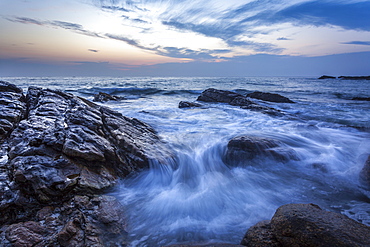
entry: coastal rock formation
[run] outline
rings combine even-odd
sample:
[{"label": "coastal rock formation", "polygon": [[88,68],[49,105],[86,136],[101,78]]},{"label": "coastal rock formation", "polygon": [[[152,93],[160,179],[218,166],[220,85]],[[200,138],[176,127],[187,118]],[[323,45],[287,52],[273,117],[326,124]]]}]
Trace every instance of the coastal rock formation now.
[{"label": "coastal rock formation", "polygon": [[245,164],[249,161],[257,157],[270,158],[276,160],[280,162],[287,162],[290,160],[299,160],[298,156],[294,150],[288,147],[280,141],[272,139],[253,136],[238,136],[230,140],[227,146],[227,150],[225,156],[225,162],[230,165],[236,165]]},{"label": "coastal rock formation", "polygon": [[335,78],[337,77],[324,75],[318,78],[319,79],[337,79]]},{"label": "coastal rock formation", "polygon": [[234,92],[209,88],[201,93],[197,100],[205,102],[210,102],[227,103],[234,106],[239,106],[243,109],[247,109],[253,111],[255,111],[270,115],[280,116],[284,114],[279,110],[269,107],[258,104],[248,99],[244,96],[240,94]]},{"label": "coastal rock formation", "polygon": [[180,101],[179,104],[179,108],[185,108],[198,107],[202,107],[202,105],[194,102],[182,101]]},{"label": "coastal rock formation", "polygon": [[253,98],[265,101],[273,102],[278,103],[295,103],[288,98],[284,96],[277,94],[261,92],[255,91],[255,92],[248,94],[247,93],[247,97]]},{"label": "coastal rock formation", "polygon": [[338,78],[340,79],[347,80],[370,80],[370,76],[339,76]]},{"label": "coastal rock formation", "polygon": [[335,246],[339,247],[350,246],[370,246],[370,227],[369,227],[347,217],[347,216],[336,213],[323,210],[318,206],[313,204],[289,204],[279,207],[270,221],[261,222],[249,229],[240,244],[247,246],[260,247],[264,246],[289,247],[294,246],[309,247],[313,246],[318,247]]},{"label": "coastal rock formation", "polygon": [[123,97],[111,95],[103,92],[99,92],[99,93],[94,95],[94,97],[93,101],[96,102],[100,102],[115,101],[124,100],[125,98]]},{"label": "coastal rock formation", "polygon": [[362,183],[370,189],[370,154],[363,168],[360,173],[360,178]]},{"label": "coastal rock formation", "polygon": [[151,162],[165,162],[172,158],[172,153],[156,134],[153,128],[137,119],[125,117],[119,113],[86,100],[60,91],[30,87],[26,96],[23,96],[22,90],[8,83],[0,82],[0,105],[2,118],[9,122],[1,122],[2,133],[0,141],[0,181],[0,225],[4,226],[0,234],[0,243],[11,243],[15,246],[45,246],[50,244],[54,246],[106,246],[106,240],[125,237],[125,225],[119,204],[115,199],[101,194],[117,183],[118,179],[138,170],[149,167]]}]

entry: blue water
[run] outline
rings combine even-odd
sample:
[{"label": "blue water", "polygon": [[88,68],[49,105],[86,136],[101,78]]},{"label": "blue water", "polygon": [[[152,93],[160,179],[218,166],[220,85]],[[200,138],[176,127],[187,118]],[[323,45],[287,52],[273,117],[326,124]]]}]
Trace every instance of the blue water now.
[{"label": "blue water", "polygon": [[[239,243],[248,228],[259,221],[271,218],[278,206],[288,203],[316,203],[325,209],[342,213],[370,226],[370,192],[364,189],[359,180],[359,174],[370,152],[370,102],[350,100],[354,97],[370,97],[370,81],[332,80],[318,80],[314,78],[263,77],[231,78],[93,78],[0,78],[26,88],[31,85],[66,91],[92,100],[94,94],[100,91],[126,97],[124,101],[103,103],[125,115],[137,118],[152,125],[158,132],[161,138],[168,143],[176,155],[175,161],[164,164],[152,163],[151,168],[122,181],[112,194],[119,198],[125,209],[131,246],[155,246],[191,242],[205,243],[210,242]],[[201,92],[210,87],[246,94],[255,91],[278,93],[292,99],[296,104],[283,104],[258,102],[285,112],[285,116],[275,117],[224,104],[204,103],[202,108],[178,109],[178,101],[195,101]],[[299,159],[284,163],[270,158],[262,158],[234,167],[229,167],[223,161],[228,141],[237,135],[250,135],[277,139],[296,152]]]}]

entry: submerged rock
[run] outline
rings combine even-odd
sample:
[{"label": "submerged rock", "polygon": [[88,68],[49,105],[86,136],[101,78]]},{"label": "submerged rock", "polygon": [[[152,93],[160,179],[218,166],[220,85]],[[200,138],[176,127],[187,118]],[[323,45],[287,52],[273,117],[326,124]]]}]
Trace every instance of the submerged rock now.
[{"label": "submerged rock", "polygon": [[95,102],[99,102],[114,101],[124,100],[125,99],[124,97],[111,95],[103,92],[99,92],[99,93],[94,95],[94,97],[93,101]]},{"label": "submerged rock", "polygon": [[255,92],[248,94],[247,93],[247,97],[253,98],[265,101],[280,103],[296,103],[284,96],[278,94],[261,92],[255,91]]},{"label": "submerged rock", "polygon": [[198,107],[202,107],[202,105],[194,102],[182,101],[180,101],[179,104],[179,108],[185,108]]},{"label": "submerged rock", "polygon": [[246,246],[279,246],[284,247],[297,246],[308,247],[315,246],[319,247],[334,246],[338,247],[361,246],[370,246],[370,227],[369,227],[347,217],[347,216],[332,212],[322,210],[319,206],[312,204],[287,204],[278,208],[271,220],[259,223],[248,230],[241,243]]},{"label": "submerged rock", "polygon": [[225,156],[225,162],[230,165],[236,165],[245,164],[254,159],[258,157],[263,158],[268,158],[276,160],[280,162],[287,162],[290,160],[299,160],[298,156],[294,150],[288,147],[280,141],[268,138],[259,137],[251,136],[238,136],[230,140],[227,146],[227,150]]}]

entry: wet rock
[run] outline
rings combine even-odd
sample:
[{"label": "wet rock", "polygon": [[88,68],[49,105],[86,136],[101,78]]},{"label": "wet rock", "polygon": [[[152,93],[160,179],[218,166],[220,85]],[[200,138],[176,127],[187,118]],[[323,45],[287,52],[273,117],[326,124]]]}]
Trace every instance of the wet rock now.
[{"label": "wet rock", "polygon": [[99,102],[116,101],[122,100],[126,99],[124,97],[111,95],[103,92],[99,92],[99,93],[94,95],[94,97],[93,101],[95,102]]},{"label": "wet rock", "polygon": [[208,244],[178,244],[163,246],[164,247],[242,247],[243,245],[230,244],[224,243],[212,243]]},{"label": "wet rock", "polygon": [[299,160],[298,156],[294,150],[288,147],[280,141],[268,138],[259,137],[253,136],[238,136],[230,140],[227,146],[227,150],[225,156],[225,162],[230,165],[234,165],[245,164],[254,159],[258,157],[274,159],[280,162],[287,162],[290,160]]},{"label": "wet rock", "polygon": [[268,222],[260,223],[252,228],[245,236],[242,243],[247,246],[269,246],[262,243],[273,242],[273,246],[280,246],[284,247],[297,246],[307,247],[315,246],[319,247],[334,246],[348,246],[370,246],[370,227],[353,220],[344,215],[332,212],[322,210],[319,206],[312,204],[289,204],[280,206],[272,218],[270,223]]},{"label": "wet rock", "polygon": [[16,224],[14,224],[10,226],[6,229],[6,237],[7,239],[13,246],[18,247],[28,247],[39,246],[39,247],[43,246],[41,242],[44,240],[43,235],[45,234],[45,230],[43,228],[40,224],[40,223],[32,221],[27,221],[29,222],[24,222]]},{"label": "wet rock", "polygon": [[198,97],[198,101],[212,102],[227,103],[234,106],[239,106],[243,109],[247,109],[253,111],[255,111],[270,115],[276,116],[280,116],[285,115],[281,111],[273,108],[261,105],[251,101],[244,96],[240,94],[234,92],[210,88],[202,92],[202,94]]},{"label": "wet rock", "polygon": [[194,102],[182,101],[180,101],[179,104],[179,108],[185,108],[198,107],[202,107],[202,105]]},{"label": "wet rock", "polygon": [[363,168],[360,173],[360,179],[363,184],[370,189],[370,154]]},{"label": "wet rock", "polygon": [[336,77],[332,76],[324,75],[318,78],[319,79],[336,79]]},{"label": "wet rock", "polygon": [[295,103],[286,97],[278,94],[261,92],[255,91],[257,92],[255,92],[248,94],[247,93],[247,97],[253,98],[265,101],[280,103]]}]

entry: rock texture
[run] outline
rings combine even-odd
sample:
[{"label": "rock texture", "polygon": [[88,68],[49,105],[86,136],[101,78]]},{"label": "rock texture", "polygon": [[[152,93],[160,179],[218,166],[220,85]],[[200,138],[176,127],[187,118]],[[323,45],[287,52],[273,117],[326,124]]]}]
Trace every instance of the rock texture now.
[{"label": "rock texture", "polygon": [[370,154],[363,168],[360,173],[360,179],[363,184],[369,189],[370,189]]},{"label": "rock texture", "polygon": [[328,247],[326,246],[347,247],[354,246],[361,247],[370,246],[370,227],[366,226],[343,215],[336,213],[322,210],[319,206],[312,204],[288,204],[280,207],[270,221],[261,222],[248,230],[241,243],[241,245],[259,247],[265,246],[288,247],[296,246],[305,247]]},{"label": "rock texture", "polygon": [[287,97],[277,94],[270,93],[260,92],[257,91],[249,94],[247,94],[247,97],[253,98],[265,101],[273,102],[278,103],[295,103]]},{"label": "rock texture", "polygon": [[8,83],[0,82],[0,107],[2,116],[0,124],[1,133],[0,138],[0,200],[0,225],[4,225],[0,233],[0,242],[16,246],[103,246],[115,238],[119,242],[125,242],[125,224],[119,204],[113,197],[104,196],[105,190],[115,185],[119,178],[149,166],[151,162],[165,162],[172,158],[171,152],[159,138],[153,128],[139,120],[123,116],[119,113],[86,100],[60,91],[30,87],[26,96],[23,95],[22,90]]},{"label": "rock texture", "polygon": [[230,165],[242,165],[246,164],[250,161],[258,157],[263,158],[268,158],[276,160],[280,162],[286,162],[290,160],[299,160],[298,156],[294,150],[288,147],[283,143],[277,140],[272,139],[253,136],[238,136],[230,140],[227,146],[227,150],[225,156],[225,162]]},{"label": "rock texture", "polygon": [[269,115],[280,116],[284,114],[279,110],[269,107],[258,104],[248,99],[244,96],[240,94],[233,92],[211,88],[204,91],[200,95],[197,100],[205,102],[211,102],[226,103],[235,106],[239,106],[243,109],[247,109],[253,111],[257,111]]}]

